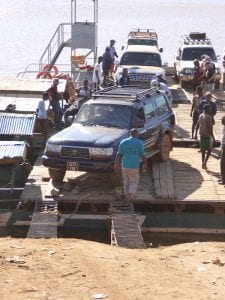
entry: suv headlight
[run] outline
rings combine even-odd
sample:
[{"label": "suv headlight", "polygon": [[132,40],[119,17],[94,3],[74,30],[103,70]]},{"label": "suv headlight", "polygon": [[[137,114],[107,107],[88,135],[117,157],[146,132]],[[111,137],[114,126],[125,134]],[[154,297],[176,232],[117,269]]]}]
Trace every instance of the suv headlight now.
[{"label": "suv headlight", "polygon": [[107,157],[109,157],[113,155],[113,149],[112,147],[110,148],[90,148],[90,154],[92,158],[96,158],[103,159]]},{"label": "suv headlight", "polygon": [[45,151],[46,152],[60,153],[61,151],[61,146],[60,145],[56,145],[47,143]]},{"label": "suv headlight", "polygon": [[184,68],[183,70],[183,74],[188,75],[192,75],[193,71],[191,68]]}]

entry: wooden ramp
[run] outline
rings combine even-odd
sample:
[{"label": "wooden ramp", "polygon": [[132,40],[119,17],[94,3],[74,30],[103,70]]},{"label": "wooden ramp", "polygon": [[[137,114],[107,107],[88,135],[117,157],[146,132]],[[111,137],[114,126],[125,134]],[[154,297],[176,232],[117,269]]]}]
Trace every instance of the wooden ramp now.
[{"label": "wooden ramp", "polygon": [[141,234],[141,232],[134,210],[133,205],[126,205],[120,198],[116,198],[110,202],[111,222],[111,245],[118,246],[133,249],[142,248],[142,249],[146,248],[145,243]]},{"label": "wooden ramp", "polygon": [[51,201],[36,201],[34,209],[30,226],[27,236],[27,238],[56,238],[57,236],[58,214],[57,215],[58,209],[58,203],[55,199]]}]

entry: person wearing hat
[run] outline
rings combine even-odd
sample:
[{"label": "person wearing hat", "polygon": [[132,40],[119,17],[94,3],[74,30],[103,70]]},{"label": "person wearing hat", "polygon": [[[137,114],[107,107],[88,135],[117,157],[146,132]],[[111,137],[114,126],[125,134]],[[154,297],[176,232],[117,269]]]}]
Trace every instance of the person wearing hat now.
[{"label": "person wearing hat", "polygon": [[198,122],[199,126],[200,142],[200,146],[202,158],[202,168],[207,170],[207,162],[211,153],[212,147],[213,147],[213,143],[215,140],[213,132],[213,119],[210,113],[210,105],[206,103],[203,107],[203,112],[200,114]]},{"label": "person wearing hat", "polygon": [[214,89],[214,88],[216,77],[216,71],[215,64],[209,60],[206,60],[204,64],[204,72],[202,76],[202,84],[204,88],[205,91],[210,91],[211,93]]},{"label": "person wearing hat", "polygon": [[163,82],[158,81],[157,79],[153,79],[150,84],[151,87],[154,87],[160,90],[165,93],[169,101],[170,106],[172,107],[172,103],[173,99],[172,94],[167,84]]},{"label": "person wearing hat", "polygon": [[216,102],[213,101],[213,96],[211,92],[209,91],[208,90],[205,94],[205,98],[199,105],[199,113],[200,115],[203,111],[203,108],[205,104],[209,104],[210,108],[210,115],[212,116],[213,120],[213,124],[214,126],[215,122],[214,118],[217,112],[217,106]]},{"label": "person wearing hat", "polygon": [[54,115],[54,120],[55,128],[60,130],[61,129],[62,111],[60,104],[61,96],[58,90],[59,79],[58,78],[54,78],[51,87],[46,91],[49,95],[50,105],[52,108]]},{"label": "person wearing hat", "polygon": [[155,77],[157,78],[155,79],[159,81],[157,82],[163,83],[167,85],[167,81],[164,77],[164,73],[163,72],[159,72],[155,74],[157,75]]}]

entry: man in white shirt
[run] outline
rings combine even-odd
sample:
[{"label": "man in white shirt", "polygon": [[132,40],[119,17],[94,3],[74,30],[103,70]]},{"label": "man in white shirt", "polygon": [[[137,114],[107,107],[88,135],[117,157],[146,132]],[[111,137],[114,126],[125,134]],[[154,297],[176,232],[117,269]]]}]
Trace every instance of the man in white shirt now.
[{"label": "man in white shirt", "polygon": [[115,46],[116,41],[114,40],[110,40],[110,45],[109,46],[110,50],[110,54],[113,60],[115,60],[115,58],[118,58],[118,55],[116,51]]},{"label": "man in white shirt", "polygon": [[155,87],[162,91],[166,94],[170,104],[171,107],[172,105],[172,100],[173,102],[172,94],[167,84],[162,82],[160,82],[156,79],[153,79],[151,82],[151,87]]},{"label": "man in white shirt", "polygon": [[45,145],[46,141],[47,142],[49,130],[48,120],[47,113],[46,105],[46,101],[49,100],[49,96],[48,92],[44,92],[46,93],[43,93],[42,99],[39,101],[37,109],[37,116],[39,124],[41,129],[41,133],[43,134],[43,144]]},{"label": "man in white shirt", "polygon": [[102,56],[99,56],[96,64],[95,65],[93,73],[93,77],[94,91],[98,91],[100,87],[100,86],[102,83],[103,78],[102,73],[102,66],[101,64],[103,59]]}]

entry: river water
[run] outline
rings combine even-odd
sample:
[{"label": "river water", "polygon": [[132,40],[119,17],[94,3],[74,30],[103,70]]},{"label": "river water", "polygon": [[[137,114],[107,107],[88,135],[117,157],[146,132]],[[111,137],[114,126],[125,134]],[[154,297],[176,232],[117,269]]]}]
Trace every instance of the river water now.
[{"label": "river water", "polygon": [[[120,0],[98,0],[98,55],[102,54],[106,45],[108,45],[110,39],[115,39],[118,54],[121,48],[126,42],[128,32],[134,28],[152,28],[156,30],[159,36],[159,44],[164,50],[162,57],[164,62],[168,62],[172,66],[174,55],[178,46],[179,36],[194,31],[205,31],[211,39],[215,47],[217,54],[222,56],[225,45],[225,38],[224,34],[225,22],[225,0],[204,0],[200,1],[192,0],[134,0],[130,1]],[[24,70],[29,63],[37,63],[56,29],[59,24],[71,21],[71,0],[0,0],[0,78],[5,77],[15,77],[17,73]],[[77,21],[92,21],[93,15],[93,0],[77,0]],[[66,64],[69,58],[68,52],[64,58]]]}]

